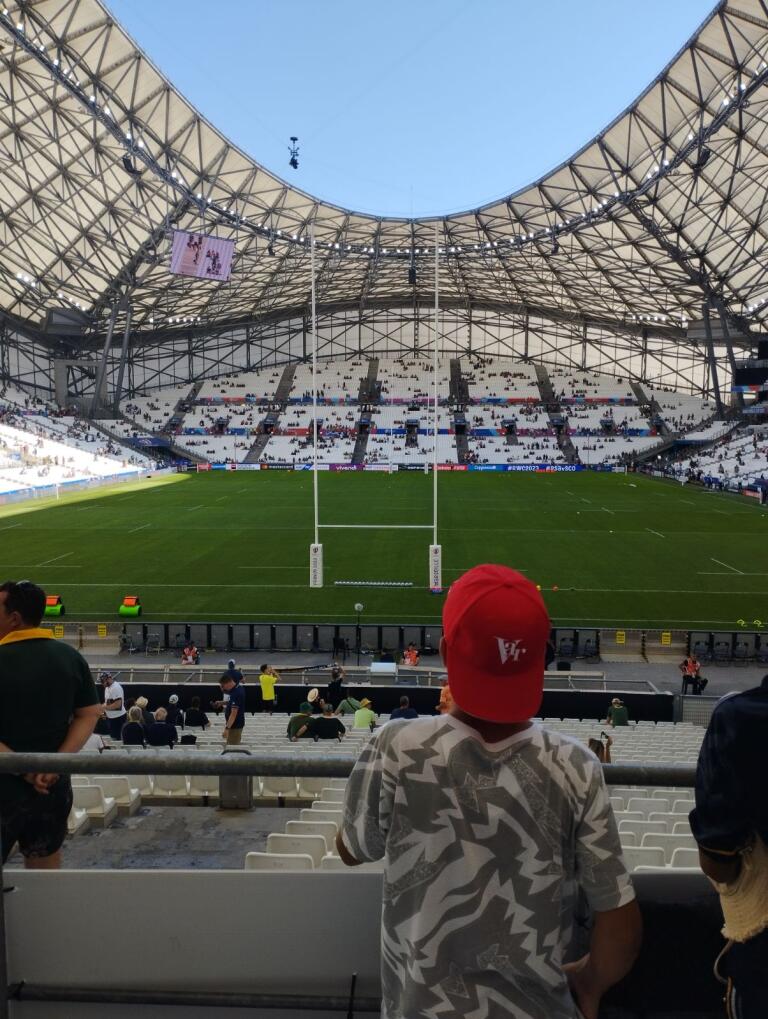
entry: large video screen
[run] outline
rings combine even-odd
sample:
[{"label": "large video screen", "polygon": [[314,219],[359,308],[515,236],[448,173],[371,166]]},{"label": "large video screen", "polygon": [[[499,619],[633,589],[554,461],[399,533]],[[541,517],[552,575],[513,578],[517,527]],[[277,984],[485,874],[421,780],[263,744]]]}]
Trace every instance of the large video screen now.
[{"label": "large video screen", "polygon": [[194,233],[174,229],[170,268],[171,273],[191,276],[199,278],[225,281],[229,280],[235,244],[233,240],[223,239],[199,233]]}]

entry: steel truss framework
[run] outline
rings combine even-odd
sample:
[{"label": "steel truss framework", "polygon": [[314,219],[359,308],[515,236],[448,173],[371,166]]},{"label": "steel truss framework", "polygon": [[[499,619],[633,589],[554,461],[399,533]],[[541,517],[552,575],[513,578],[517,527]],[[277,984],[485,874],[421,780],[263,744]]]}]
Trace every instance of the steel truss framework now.
[{"label": "steel truss framework", "polygon": [[[318,244],[317,300],[325,322],[354,319],[362,338],[370,321],[388,321],[389,310],[429,304],[436,223],[439,237],[441,303],[468,331],[461,347],[475,341],[478,325],[489,308],[517,334],[521,315],[530,358],[532,337],[541,334],[540,357],[609,366],[659,380],[681,376],[696,388],[710,386],[702,351],[685,339],[686,326],[706,304],[717,309],[733,336],[760,330],[768,308],[766,197],[768,193],[768,9],[765,0],[724,0],[640,98],[582,150],[535,184],[497,202],[461,214],[418,220],[370,217],[320,202],[283,182],[232,145],[179,95],[97,0],[15,0],[0,10],[0,161],[4,183],[0,219],[0,310],[6,321],[2,373],[13,374],[11,352],[25,346],[29,362],[45,360],[36,347],[47,344],[70,357],[82,346],[99,346],[115,306],[130,303],[133,327],[129,390],[152,385],[149,364],[167,362],[174,378],[221,370],[244,344],[256,360],[298,355],[295,322],[301,322],[302,352],[310,290],[310,225]],[[167,274],[170,231],[176,226],[235,238],[237,251],[231,283],[222,285]],[[47,310],[75,306],[87,316],[87,337],[74,347],[37,331]],[[519,349],[519,340],[498,337],[505,350]],[[381,330],[397,346],[388,325]]]},{"label": "steel truss framework", "polygon": [[[441,309],[439,326],[440,350],[448,356],[510,357],[539,362],[551,367],[588,370],[641,379],[655,386],[706,393],[710,390],[709,364],[697,343],[652,335],[649,330],[621,329],[566,317],[559,319],[527,309],[486,308],[469,310],[461,304]],[[144,393],[162,387],[309,359],[311,348],[311,330],[308,316],[288,317],[276,315],[273,319],[221,329],[216,333],[188,330],[187,335],[167,334],[162,338],[134,336],[124,384],[127,393]],[[432,307],[374,306],[362,312],[352,304],[348,308],[320,309],[317,318],[318,357],[322,359],[349,359],[357,356],[430,356],[435,333]],[[92,360],[93,368],[71,369],[69,392],[76,397],[93,395],[96,365],[92,345],[53,352],[47,346],[0,327],[0,377],[54,392],[54,358]],[[113,394],[119,372],[119,357],[116,349],[107,363],[107,389]],[[118,317],[114,335],[122,333],[123,320]]]}]

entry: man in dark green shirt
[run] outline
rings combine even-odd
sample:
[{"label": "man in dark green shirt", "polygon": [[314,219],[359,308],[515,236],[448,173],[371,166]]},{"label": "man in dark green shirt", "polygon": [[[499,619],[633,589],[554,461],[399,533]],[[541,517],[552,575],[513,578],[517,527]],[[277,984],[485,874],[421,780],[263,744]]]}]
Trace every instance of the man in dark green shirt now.
[{"label": "man in dark green shirt", "polygon": [[626,726],[629,724],[628,713],[628,709],[619,698],[614,697],[608,710],[607,717],[604,724],[609,724],[613,727],[620,726]]},{"label": "man in dark green shirt", "polygon": [[[298,713],[292,716],[289,721],[287,728],[287,735],[289,739],[293,740],[296,736],[299,730],[306,727],[312,716],[312,705],[306,701],[300,704]],[[309,736],[309,733],[304,734]]]},{"label": "man in dark green shirt", "polygon": [[[9,582],[0,585],[0,753],[27,752],[78,753],[92,733],[102,710],[87,662],[73,647],[53,639],[51,631],[39,627],[45,607],[45,591],[29,581]],[[72,800],[70,777],[47,773],[19,775],[0,775],[0,821],[2,829],[2,857],[4,862],[17,842],[28,869],[58,869]]]}]

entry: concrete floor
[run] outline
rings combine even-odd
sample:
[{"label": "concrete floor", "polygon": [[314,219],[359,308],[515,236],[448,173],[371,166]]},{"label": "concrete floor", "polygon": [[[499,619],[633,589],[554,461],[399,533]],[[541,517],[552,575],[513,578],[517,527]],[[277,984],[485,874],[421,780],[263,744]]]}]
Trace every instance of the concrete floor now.
[{"label": "concrete floor", "polygon": [[[681,688],[681,678],[676,662],[625,662],[603,661],[596,662],[573,659],[572,666],[575,671],[604,672],[607,681],[646,680],[662,692],[679,693]],[[261,663],[266,662],[279,669],[304,668],[329,665],[328,653],[273,652],[238,652],[234,656],[247,679],[257,677]],[[758,685],[768,669],[765,665],[717,666],[709,662],[703,668],[701,673],[709,679],[707,695],[721,696],[734,690],[743,690]],[[117,656],[113,653],[101,653],[85,650],[85,657],[95,666],[109,666],[116,670],[132,666],[178,664],[178,656],[166,653],[146,657],[142,654]],[[225,668],[231,653],[211,651],[201,657],[201,666]],[[421,667],[442,671],[442,665],[438,656],[422,656]],[[347,660],[347,667],[354,666],[354,655]],[[290,673],[284,678],[290,683]]]},{"label": "concrete floor", "polygon": [[[285,822],[299,819],[299,808],[256,807],[249,811],[225,811],[209,806],[163,806],[144,806],[132,817],[119,817],[108,829],[92,828],[86,834],[68,838],[65,844],[63,866],[67,869],[243,869],[246,852],[265,851],[267,834],[285,831]],[[8,861],[8,868],[22,867],[22,857],[17,851]]]}]

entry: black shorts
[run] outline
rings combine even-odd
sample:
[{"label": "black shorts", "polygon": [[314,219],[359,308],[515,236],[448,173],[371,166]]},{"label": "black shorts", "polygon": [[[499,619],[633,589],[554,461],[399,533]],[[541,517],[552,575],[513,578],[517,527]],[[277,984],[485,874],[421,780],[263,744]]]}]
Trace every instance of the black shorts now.
[{"label": "black shorts", "polygon": [[67,822],[73,800],[71,784],[69,777],[63,775],[47,794],[36,793],[31,787],[28,794],[17,801],[6,803],[0,802],[0,822],[2,830],[2,859],[4,864],[17,842],[24,858],[42,858],[53,855],[60,849],[67,835]]}]

